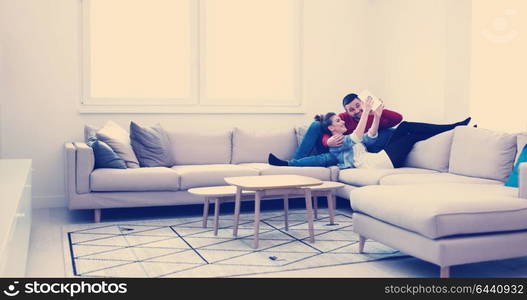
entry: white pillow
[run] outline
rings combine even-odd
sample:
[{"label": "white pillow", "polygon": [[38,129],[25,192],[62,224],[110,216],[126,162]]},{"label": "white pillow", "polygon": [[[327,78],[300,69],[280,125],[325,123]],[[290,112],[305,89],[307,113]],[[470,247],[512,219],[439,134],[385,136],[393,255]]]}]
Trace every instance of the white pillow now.
[{"label": "white pillow", "polygon": [[447,172],[449,168],[450,153],[452,144],[453,130],[451,130],[437,135],[425,140],[419,142],[415,144],[408,156],[405,166],[410,167],[421,168],[435,170],[442,172]]},{"label": "white pillow", "polygon": [[98,139],[104,142],[110,146],[119,157],[125,161],[128,168],[139,168],[140,166],[137,158],[132,148],[129,133],[113,121],[108,121],[102,128],[97,131],[96,135]]},{"label": "white pillow", "polygon": [[266,163],[268,159],[268,154],[272,153],[281,159],[288,160],[292,158],[296,149],[298,144],[294,128],[275,130],[252,130],[237,128],[235,128],[233,134],[233,147],[232,162],[233,164],[244,163],[253,163],[262,162]]},{"label": "white pillow", "polygon": [[458,126],[454,131],[449,167],[449,172],[456,174],[497,180],[506,181],[512,170],[516,152],[517,144],[517,139],[516,135],[505,133],[497,132],[485,129],[462,126]]},{"label": "white pillow", "polygon": [[232,134],[232,130],[216,131],[209,130],[196,133],[173,128],[175,129],[167,129],[167,134],[169,138],[172,154],[176,165],[191,165],[214,164],[229,164],[231,159],[231,151],[232,147],[231,142]]}]

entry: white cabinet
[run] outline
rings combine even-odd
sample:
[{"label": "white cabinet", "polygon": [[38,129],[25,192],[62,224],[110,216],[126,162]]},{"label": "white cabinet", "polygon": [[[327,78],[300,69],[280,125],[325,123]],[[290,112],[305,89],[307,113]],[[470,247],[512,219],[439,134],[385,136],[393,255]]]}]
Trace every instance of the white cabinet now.
[{"label": "white cabinet", "polygon": [[31,202],[32,198],[31,179],[31,160],[27,159],[5,159],[0,161],[0,277],[24,277],[26,273],[27,257],[28,252],[31,227]]}]

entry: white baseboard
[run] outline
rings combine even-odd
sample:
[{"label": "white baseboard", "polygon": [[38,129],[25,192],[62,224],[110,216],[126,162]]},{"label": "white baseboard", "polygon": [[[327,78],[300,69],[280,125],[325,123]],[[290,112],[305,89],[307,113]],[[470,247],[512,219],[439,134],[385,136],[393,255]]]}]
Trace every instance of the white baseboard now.
[{"label": "white baseboard", "polygon": [[58,195],[54,196],[33,196],[32,203],[32,209],[51,208],[56,208],[67,207],[67,204],[66,199],[64,195]]}]

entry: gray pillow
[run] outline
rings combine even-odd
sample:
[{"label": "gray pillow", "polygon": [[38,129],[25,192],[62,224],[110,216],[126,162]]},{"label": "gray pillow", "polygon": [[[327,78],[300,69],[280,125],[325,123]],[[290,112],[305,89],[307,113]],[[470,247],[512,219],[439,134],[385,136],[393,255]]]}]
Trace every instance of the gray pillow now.
[{"label": "gray pillow", "polygon": [[174,165],[172,156],[170,150],[170,145],[168,136],[161,126],[157,124],[151,127],[141,126],[132,121],[130,125],[130,135],[132,147],[136,155],[141,167],[170,167]]},{"label": "gray pillow", "polygon": [[92,147],[94,154],[95,159],[95,163],[94,167],[95,169],[102,168],[109,168],[126,169],[127,167],[125,161],[120,158],[113,150],[110,146],[94,137],[91,137],[87,144],[88,146]]}]

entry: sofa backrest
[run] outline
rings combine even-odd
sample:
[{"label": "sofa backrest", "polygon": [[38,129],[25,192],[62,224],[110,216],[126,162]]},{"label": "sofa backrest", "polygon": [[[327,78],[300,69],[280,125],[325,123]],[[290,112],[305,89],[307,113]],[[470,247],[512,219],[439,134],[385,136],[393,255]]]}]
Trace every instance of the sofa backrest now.
[{"label": "sofa backrest", "polygon": [[287,160],[292,158],[296,149],[298,144],[295,129],[292,127],[284,129],[255,130],[240,128],[234,128],[232,142],[232,158],[231,163],[235,164],[242,163],[246,163],[259,162],[263,163],[267,162],[268,154],[272,153],[283,159]]},{"label": "sofa backrest", "polygon": [[450,130],[415,144],[408,156],[405,166],[410,167],[435,170],[441,172],[448,172],[451,148],[454,131]]},{"label": "sofa backrest", "polygon": [[478,128],[463,126],[459,126],[454,131],[449,166],[449,172],[456,174],[497,180],[506,181],[512,170],[517,150],[517,136],[513,134],[504,133]]},{"label": "sofa backrest", "polygon": [[232,130],[225,130],[205,131],[198,133],[176,129],[167,128],[166,131],[169,138],[172,154],[176,165],[190,165],[213,164],[230,164],[232,147],[231,142],[232,134]]}]

